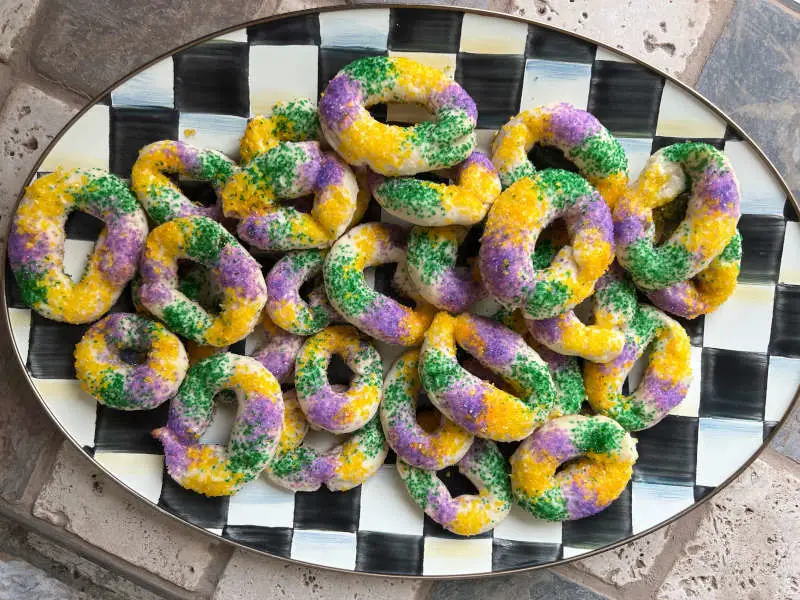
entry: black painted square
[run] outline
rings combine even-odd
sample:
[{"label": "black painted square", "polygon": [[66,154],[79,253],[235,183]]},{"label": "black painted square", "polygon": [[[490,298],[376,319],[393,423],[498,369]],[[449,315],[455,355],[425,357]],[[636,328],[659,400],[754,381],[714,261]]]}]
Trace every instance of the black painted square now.
[{"label": "black painted square", "polygon": [[703,352],[701,386],[700,409],[699,413],[701,417],[718,417],[740,419],[763,420],[768,364],[767,356],[763,354],[742,352],[721,349],[705,348]]},{"label": "black painted square", "polygon": [[75,209],[68,217],[65,229],[67,239],[73,240],[96,241],[105,225],[102,221],[87,213]]},{"label": "black painted square", "polygon": [[800,358],[800,286],[786,285],[778,285],[776,288],[771,337],[769,349],[771,354],[790,357]]},{"label": "black painted square", "polygon": [[73,353],[74,348],[90,325],[74,325],[48,320],[32,310],[31,317],[31,326],[27,367],[32,377],[46,379],[75,379],[75,374]]},{"label": "black painted square", "polygon": [[311,14],[277,20],[248,27],[247,34],[249,43],[256,45],[320,45],[320,30],[318,14]]},{"label": "black painted square", "polygon": [[223,537],[255,549],[275,555],[288,558],[290,556],[293,530],[291,528],[281,527],[237,526],[226,526],[223,531]]},{"label": "black painted square", "polygon": [[784,208],[784,218],[787,220],[796,222],[800,220],[800,216],[797,211],[792,204],[790,199],[787,198]]},{"label": "black painted square", "polygon": [[169,408],[168,402],[154,409],[145,411],[125,411],[117,410],[98,404],[95,434],[95,448],[99,451],[109,451],[156,454],[163,454],[162,445],[150,435],[153,430],[166,424]]},{"label": "black painted square", "polygon": [[562,526],[562,545],[583,548],[596,548],[615,542],[632,535],[631,506],[631,487],[630,482],[621,495],[604,511],[586,518],[572,521],[565,521]]},{"label": "black painted square", "polygon": [[535,25],[530,25],[528,33],[526,48],[526,57],[531,58],[536,58],[564,62],[590,63],[594,61],[597,47],[591,43],[560,32]]},{"label": "black painted square", "polygon": [[180,486],[167,474],[165,469],[161,496],[157,505],[193,524],[205,528],[224,528],[227,516],[229,501],[229,497],[208,497],[185,489]]},{"label": "black painted square", "polygon": [[632,137],[652,137],[655,133],[664,79],[641,65],[621,62],[598,60],[593,65],[588,105],[588,111],[596,116],[613,134]]},{"label": "black painted square", "polygon": [[145,108],[121,108],[111,107],[110,112],[110,170],[115,174],[124,178],[129,178],[132,167],[138,156],[139,150],[144,146],[155,141],[178,138],[178,112],[171,109]]},{"label": "black painted square", "polygon": [[391,534],[387,533],[359,531],[357,537],[356,571],[398,575],[418,575],[422,574],[424,539],[420,536]]},{"label": "black painted square", "polygon": [[779,275],[785,228],[785,221],[779,216],[744,214],[739,221],[738,228],[742,236],[742,248],[743,252],[739,282],[744,283],[776,283]]},{"label": "black painted square", "polygon": [[694,486],[694,498],[695,502],[699,501],[712,492],[716,489],[715,487],[701,486]]},{"label": "black painted square", "polygon": [[724,135],[726,141],[728,140],[739,141],[743,141],[744,138],[738,133],[734,127],[727,123],[726,130]]},{"label": "black painted square", "polygon": [[249,113],[249,86],[248,77],[249,45],[240,43],[213,41],[182,51],[174,56],[175,82],[175,106],[179,111],[236,115],[246,117]]},{"label": "black painted square", "polygon": [[462,53],[458,55],[455,78],[475,100],[478,111],[478,128],[491,129],[499,128],[518,112],[524,75],[525,59],[520,55],[486,55]]},{"label": "black painted square", "polygon": [[26,304],[23,302],[21,291],[8,261],[6,261],[5,267],[5,288],[6,302],[10,308],[26,308]]},{"label": "black painted square", "polygon": [[315,492],[298,492],[295,496],[294,523],[296,529],[313,529],[355,532],[358,526],[360,506],[360,486],[345,492],[332,492],[323,487]]},{"label": "black painted square", "polygon": [[390,14],[390,25],[388,45],[390,49],[398,51],[419,52],[457,53],[459,48],[463,13],[432,9],[394,8]]},{"label": "black painted square", "polygon": [[560,544],[552,544],[499,539],[493,539],[492,571],[511,570],[546,563],[558,560],[561,548]]},{"label": "black painted square", "polygon": [[680,485],[695,484],[698,425],[698,418],[674,416],[667,417],[654,427],[634,434],[638,441],[637,448],[639,458],[634,467],[634,480],[655,483]]}]

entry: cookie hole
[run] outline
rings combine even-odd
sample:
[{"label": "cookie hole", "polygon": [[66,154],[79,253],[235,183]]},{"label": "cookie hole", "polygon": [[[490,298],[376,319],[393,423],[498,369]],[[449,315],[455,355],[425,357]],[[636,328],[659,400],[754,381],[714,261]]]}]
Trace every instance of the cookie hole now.
[{"label": "cookie hole", "polygon": [[303,282],[298,291],[300,297],[304,302],[308,303],[310,299],[312,292],[319,287],[322,283],[322,279],[319,277],[313,277]]},{"label": "cookie hole", "polygon": [[372,268],[364,270],[366,280],[369,286],[371,280],[374,282],[372,286],[375,291],[392,298],[402,305],[409,308],[414,308],[415,302],[394,284],[394,280],[397,268],[397,263],[388,263]]},{"label": "cookie hole", "polygon": [[214,288],[210,274],[207,268],[190,260],[178,260],[178,268],[179,290],[190,299],[198,302],[210,315],[217,315],[221,310],[222,296]]},{"label": "cookie hole", "polygon": [[173,180],[188,199],[197,204],[204,206],[212,206],[217,204],[218,199],[215,191],[210,182],[196,180],[177,178],[173,177]]},{"label": "cookie hole", "polygon": [[479,224],[470,228],[465,238],[458,248],[456,266],[461,267],[472,268],[478,256],[480,245],[480,240],[484,230],[484,221]]},{"label": "cookie hole", "polygon": [[560,149],[548,146],[543,146],[535,143],[528,153],[529,160],[533,163],[537,170],[541,170],[549,168],[555,168],[577,173],[578,169],[573,162],[568,159]]},{"label": "cookie hole", "polygon": [[340,385],[349,386],[354,376],[354,373],[341,357],[336,354],[334,354],[328,364],[327,373],[328,380],[331,385]]},{"label": "cookie hole", "polygon": [[438,476],[453,497],[464,495],[475,495],[480,494],[478,490],[470,480],[459,472],[457,466],[451,466],[438,473]]},{"label": "cookie hole", "polygon": [[623,384],[622,392],[626,395],[633,393],[640,384],[649,363],[653,345],[652,341],[645,350],[642,355],[632,366]]},{"label": "cookie hole", "polygon": [[296,198],[280,199],[281,206],[285,207],[292,208],[302,213],[310,213],[313,207],[314,199],[314,195],[307,195]]},{"label": "cookie hole", "polygon": [[569,242],[569,237],[568,230],[564,219],[559,218],[547,225],[538,236],[532,257],[534,268],[538,270],[542,270],[549,267],[560,249]]},{"label": "cookie hole", "polygon": [[[377,120],[381,120],[382,115],[386,122],[405,125],[435,120],[434,116],[425,106],[415,103],[390,103],[370,107],[369,111]],[[373,113],[374,108],[382,108],[383,112],[377,111]]]},{"label": "cookie hole", "polygon": [[132,366],[138,366],[144,364],[147,359],[147,353],[148,352],[131,348],[124,348],[119,350],[120,359],[125,363]]},{"label": "cookie hole", "polygon": [[667,204],[658,208],[653,211],[653,220],[655,228],[655,241],[656,245],[660,245],[669,238],[686,215],[689,199],[689,194],[684,192]]},{"label": "cookie hole", "polygon": [[65,231],[68,239],[95,240],[98,238],[105,225],[103,221],[87,213],[78,210],[74,210],[68,215],[65,227]]},{"label": "cookie hole", "polygon": [[91,215],[78,211],[73,211],[68,216],[65,227],[66,237],[64,248],[64,256],[63,265],[64,271],[71,279],[75,283],[79,282],[83,276],[90,257],[94,249],[95,243],[99,237],[104,227],[104,223]]},{"label": "cookie hole", "polygon": [[236,401],[236,394],[231,390],[222,390],[214,396],[214,410],[212,419],[209,427],[199,439],[199,443],[204,444],[227,445],[229,440],[236,416],[237,408]]},{"label": "cookie hole", "polygon": [[593,322],[593,301],[591,297],[588,297],[573,309],[575,315],[579,320],[579,321],[585,325],[591,325]]},{"label": "cookie hole", "polygon": [[441,414],[434,410],[426,410],[422,411],[418,411],[416,415],[416,422],[426,433],[433,433],[441,426]]},{"label": "cookie hole", "polygon": [[566,471],[576,465],[584,461],[584,457],[576,457],[568,460],[560,464],[557,468],[555,474],[557,475],[562,472]]},{"label": "cookie hole", "polygon": [[457,358],[462,367],[474,376],[487,382],[499,389],[513,395],[517,393],[513,386],[499,375],[494,372],[483,365],[476,359],[459,347],[457,349]]},{"label": "cookie hole", "polygon": [[337,435],[324,430],[309,429],[307,434],[303,441],[303,445],[314,449],[321,452],[326,452],[347,440],[351,434],[347,434]]}]

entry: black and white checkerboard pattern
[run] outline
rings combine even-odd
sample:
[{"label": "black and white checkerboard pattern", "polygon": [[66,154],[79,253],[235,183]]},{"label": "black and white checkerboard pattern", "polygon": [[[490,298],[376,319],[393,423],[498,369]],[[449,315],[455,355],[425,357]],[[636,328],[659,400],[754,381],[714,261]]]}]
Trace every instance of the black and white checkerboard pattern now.
[{"label": "black and white checkerboard pattern", "polygon": [[[719,485],[757,451],[773,425],[782,417],[800,382],[800,225],[780,185],[752,148],[706,106],[673,83],[615,53],[563,34],[522,22],[453,11],[408,8],[335,11],[291,17],[239,30],[186,50],[139,73],[86,112],[49,153],[40,171],[63,167],[102,167],[126,178],[140,146],[159,139],[181,139],[202,147],[215,147],[237,158],[239,140],[249,115],[266,113],[275,102],[301,96],[316,98],[340,67],[364,55],[408,55],[444,69],[465,87],[479,105],[479,144],[487,151],[494,131],[518,110],[554,101],[568,101],[595,114],[622,142],[630,158],[631,174],[634,178],[651,152],[676,140],[703,139],[726,151],[736,170],[742,187],[744,252],[740,284],[732,298],[718,312],[690,324],[694,381],[687,398],[661,425],[637,435],[640,458],[629,488],[608,510],[590,519],[562,524],[533,520],[517,509],[491,533],[461,540],[439,528],[408,500],[391,463],[360,488],[344,493],[288,493],[259,478],[234,498],[208,499],[181,489],[166,476],[160,448],[148,432],[165,421],[167,408],[129,415],[99,406],[80,390],[73,370],[72,349],[86,328],[50,322],[23,307],[10,273],[6,278],[14,338],[37,390],[62,427],[108,471],[149,501],[194,524],[229,539],[275,555],[348,570],[409,575],[471,574],[520,568],[574,556],[639,533],[673,516]],[[67,269],[78,274],[98,232],[98,223],[77,216],[68,226]],[[224,406],[204,441],[225,443],[232,415]],[[391,106],[374,112],[396,123],[412,120],[419,114],[407,107]],[[249,352],[258,341],[249,340],[237,349]],[[540,151],[535,158],[545,164],[553,158]],[[384,347],[387,362],[398,350]],[[126,298],[115,309],[131,310]]]}]

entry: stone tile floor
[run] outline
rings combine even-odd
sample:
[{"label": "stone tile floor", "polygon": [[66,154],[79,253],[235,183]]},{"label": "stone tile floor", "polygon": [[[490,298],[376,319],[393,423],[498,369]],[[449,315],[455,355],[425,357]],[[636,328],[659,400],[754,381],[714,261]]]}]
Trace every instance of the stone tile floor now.
[{"label": "stone tile floor", "polygon": [[[796,411],[767,452],[731,486],[702,507],[664,530],[611,552],[555,569],[479,581],[425,582],[349,576],[301,567],[228,548],[164,520],[93,469],[62,439],[37,405],[7,351],[0,351],[0,394],[4,410],[0,412],[0,600],[100,599],[109,600],[170,598],[236,600],[271,598],[351,599],[369,597],[399,599],[512,598],[551,599],[789,599],[800,598],[800,513],[800,410]],[[0,0],[0,231],[5,232],[9,211],[30,168],[52,137],[88,98],[131,70],[168,49],[217,29],[254,18],[310,7],[342,4],[341,0],[220,0],[199,5],[188,0],[141,0]],[[760,143],[796,193],[800,190],[800,117],[796,90],[800,88],[800,6],[793,0],[676,0],[656,6],[644,0],[465,0],[461,3],[434,0],[433,4],[457,4],[521,15],[591,36],[636,55],[692,84],[733,116]]]}]

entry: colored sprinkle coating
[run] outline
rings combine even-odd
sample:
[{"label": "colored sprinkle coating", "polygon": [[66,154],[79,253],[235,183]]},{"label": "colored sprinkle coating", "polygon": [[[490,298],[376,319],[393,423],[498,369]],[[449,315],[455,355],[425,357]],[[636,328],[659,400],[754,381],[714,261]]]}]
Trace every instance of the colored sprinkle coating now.
[{"label": "colored sprinkle coating", "polygon": [[380,419],[389,444],[399,458],[410,466],[428,470],[439,470],[457,463],[469,449],[473,441],[473,435],[464,429],[440,415],[439,425],[434,431],[428,432],[419,425],[416,416],[416,404],[421,388],[418,366],[419,350],[408,351],[397,359],[386,378],[383,390],[383,398],[380,408]]},{"label": "colored sprinkle coating", "polygon": [[308,336],[319,332],[329,325],[338,315],[333,311],[321,286],[313,290],[307,303],[300,295],[300,288],[307,281],[321,274],[326,252],[318,250],[305,250],[287,254],[275,264],[265,279],[268,296],[266,310],[273,322],[286,331],[299,335]]},{"label": "colored sprinkle coating", "polygon": [[232,160],[218,151],[206,149],[199,149],[181,141],[164,140],[149,144],[141,149],[131,172],[131,187],[152,220],[158,225],[178,217],[203,216],[218,219],[221,214],[220,205],[203,206],[193,202],[184,195],[180,188],[167,174],[185,176],[194,180],[205,181],[211,184],[218,196],[222,188],[237,168]]},{"label": "colored sprinkle coating", "polygon": [[[584,379],[588,400],[594,411],[612,418],[629,431],[637,431],[651,427],[662,419],[683,400],[687,393],[691,377],[689,336],[681,325],[660,311],[650,306],[640,305],[626,332],[626,342],[621,354],[613,361],[603,364],[586,362],[584,366]],[[634,364],[649,347],[650,355],[647,368],[639,385],[631,395],[622,394],[623,383]]]},{"label": "colored sprinkle coating", "polygon": [[[520,308],[528,319],[543,319],[554,317],[576,306],[591,294],[595,284],[614,259],[614,244],[612,222],[608,208],[598,192],[579,175],[558,169],[547,169],[519,180],[500,195],[490,210],[479,252],[480,271],[487,291],[499,302],[510,309]],[[571,244],[560,249],[549,267],[539,270],[534,267],[535,246],[539,235],[546,226],[558,218],[563,218],[570,233]]]},{"label": "colored sprinkle coating", "polygon": [[[114,313],[95,323],[84,335],[74,350],[76,376],[81,383],[82,389],[102,404],[118,410],[147,410],[157,407],[176,394],[188,368],[188,360],[186,352],[178,337],[168,331],[163,325],[132,314]],[[147,354],[143,364],[135,365],[125,362],[120,353],[125,350]]]},{"label": "colored sprinkle coating", "polygon": [[468,536],[476,535],[491,530],[509,514],[512,504],[512,493],[505,460],[494,442],[476,438],[468,451],[458,463],[459,472],[469,479],[478,490],[478,495],[466,494],[453,497],[435,471],[425,470],[409,465],[401,460],[397,460],[397,470],[410,496],[430,518],[449,531],[459,535]]},{"label": "colored sprinkle coating", "polygon": [[[520,445],[511,458],[511,483],[515,501],[535,517],[552,521],[574,520],[584,518],[602,511],[623,492],[632,475],[632,466],[638,458],[635,440],[615,421],[603,416],[570,415],[549,420]],[[568,461],[572,462],[557,473],[558,467]]]},{"label": "colored sprinkle coating", "polygon": [[[191,367],[177,394],[171,402],[167,425],[153,431],[153,436],[162,442],[167,472],[182,487],[207,496],[225,496],[234,494],[246,483],[256,478],[277,452],[283,426],[284,405],[279,384],[269,371],[253,358],[223,352],[203,360]],[[197,442],[212,422],[215,395],[222,390],[233,390],[239,404],[227,447],[202,444]]]},{"label": "colored sprinkle coating", "polygon": [[670,313],[689,319],[693,319],[703,314],[709,314],[721,306],[734,292],[741,266],[742,248],[742,238],[738,230],[722,253],[712,260],[708,267],[689,280],[680,282],[659,290],[648,292],[648,298],[658,307]]},{"label": "colored sprinkle coating", "polygon": [[272,107],[272,113],[270,117],[259,115],[252,117],[248,122],[243,136],[240,142],[240,155],[242,162],[249,162],[257,155],[265,153],[282,142],[293,142],[316,141],[320,138],[319,121],[316,108],[310,100],[305,98],[299,98],[288,102],[279,102]]},{"label": "colored sprinkle coating", "polygon": [[[359,59],[346,66],[329,83],[319,103],[319,115],[322,132],[333,148],[351,165],[366,166],[377,173],[388,176],[410,175],[453,166],[467,159],[474,150],[476,140],[474,131],[477,121],[477,110],[474,102],[461,86],[451,80],[441,71],[407,58],[378,56]],[[414,103],[425,106],[434,116],[434,121],[403,127],[379,123],[367,111],[370,106],[387,102]]]},{"label": "colored sprinkle coating", "polygon": [[[381,358],[374,346],[360,337],[356,329],[349,326],[332,326],[307,339],[297,355],[295,366],[295,384],[298,400],[309,422],[315,427],[339,434],[352,432],[362,428],[377,413],[382,395],[383,366]],[[349,389],[342,393],[335,390],[328,381],[327,371],[333,353],[339,355],[354,373]]]},{"label": "colored sprinkle coating", "polygon": [[598,191],[609,207],[613,207],[628,183],[627,170],[627,158],[621,145],[594,116],[567,103],[557,103],[525,111],[512,118],[498,133],[493,143],[492,161],[497,168],[504,188],[509,187],[521,178],[531,176],[537,171],[526,155],[535,144],[558,148],[577,166],[579,171]]},{"label": "colored sprinkle coating", "polygon": [[[145,214],[123,180],[100,169],[64,171],[60,169],[37,179],[27,188],[14,216],[8,242],[8,259],[25,304],[46,318],[73,324],[90,323],[106,313],[118,299],[125,286],[134,276],[148,229]],[[104,222],[105,226],[96,242],[80,281],[76,284],[64,271],[65,228],[68,216],[75,210],[85,212]]]},{"label": "colored sprinkle coating", "polygon": [[[171,331],[200,344],[220,347],[232,344],[246,337],[253,329],[266,302],[266,287],[259,263],[218,223],[206,217],[179,217],[159,226],[148,236],[140,267],[141,283],[138,294],[142,305],[165,324]],[[180,259],[188,259],[206,267],[222,295],[219,313],[212,316],[196,301],[191,299],[179,290],[178,263]]]},{"label": "colored sprinkle coating", "polygon": [[411,347],[420,343],[433,317],[434,308],[415,297],[416,309],[411,309],[367,286],[363,272],[365,268],[391,263],[398,263],[398,273],[405,263],[406,251],[406,232],[398,226],[382,223],[367,223],[354,228],[336,242],[329,252],[323,270],[325,286],[329,301],[342,318],[369,335],[383,342]]},{"label": "colored sprinkle coating", "polygon": [[573,310],[548,319],[526,321],[529,331],[535,340],[559,354],[570,356],[578,356],[594,362],[603,363],[613,360],[621,353],[625,342],[625,330],[633,318],[637,308],[636,289],[623,271],[616,263],[597,281],[592,299],[592,324],[586,325],[578,318]]},{"label": "colored sprinkle coating", "polygon": [[[629,271],[636,285],[646,291],[664,288],[690,279],[708,267],[712,260],[723,252],[735,235],[740,212],[740,194],[738,182],[727,157],[714,147],[704,143],[686,142],[663,148],[650,157],[638,179],[619,200],[613,214],[617,259],[624,268]],[[684,218],[666,240],[657,246],[653,210],[672,202],[689,185],[690,197]]]},{"label": "colored sprinkle coating", "polygon": [[415,287],[423,298],[438,308],[452,312],[464,312],[473,304],[486,296],[477,269],[464,269],[456,267],[459,246],[467,235],[467,228],[455,226],[432,228],[426,228],[417,226],[412,229],[408,242],[407,262],[408,272]]},{"label": "colored sprinkle coating", "polygon": [[555,388],[555,398],[549,418],[555,418],[580,412],[586,398],[586,394],[581,367],[577,359],[559,354],[532,340],[530,346],[548,366]]},{"label": "colored sprinkle coating", "polygon": [[263,344],[250,355],[259,362],[272,373],[280,384],[289,383],[294,373],[295,361],[300,349],[306,341],[305,337],[290,333],[278,327],[269,317],[266,310],[263,314],[262,327],[266,338]]},{"label": "colored sprinkle coating", "polygon": [[314,491],[325,485],[330,491],[347,491],[361,484],[375,474],[383,464],[388,453],[388,447],[377,415],[373,416],[365,425],[353,433],[343,442],[326,451],[321,451],[303,444],[308,428],[303,412],[292,391],[288,391],[285,398],[284,434],[281,439],[280,449],[266,471],[270,480],[280,486],[293,491]]},{"label": "colored sprinkle coating", "polygon": [[376,201],[389,213],[401,219],[417,225],[432,226],[463,225],[468,226],[478,223],[484,218],[492,203],[501,192],[500,179],[492,163],[483,153],[475,151],[462,163],[456,167],[454,177],[456,183],[450,184],[437,183],[408,177],[400,178],[390,178],[371,172],[369,180],[370,189]]},{"label": "colored sprinkle coating", "polygon": [[[476,436],[501,441],[521,440],[529,435],[546,420],[553,407],[556,395],[555,387],[547,365],[525,342],[521,336],[491,319],[466,313],[453,317],[442,311],[436,317],[426,333],[419,360],[419,370],[422,383],[431,401],[445,416]],[[456,355],[456,343],[472,355],[485,367],[498,374],[518,392],[516,396],[470,373],[459,364]]]}]

